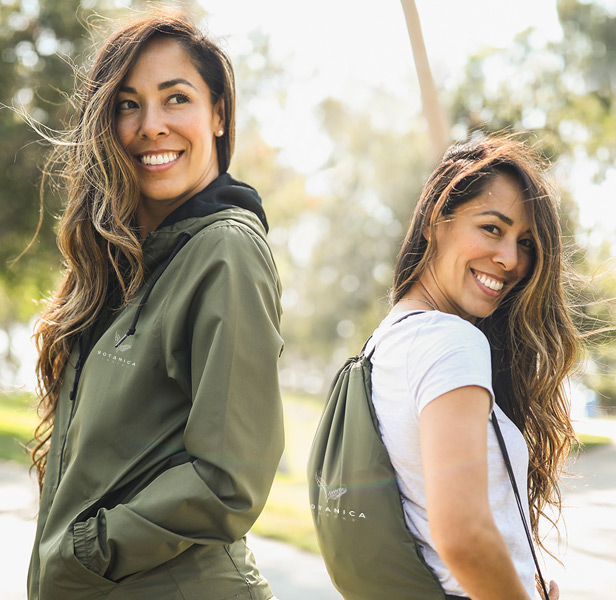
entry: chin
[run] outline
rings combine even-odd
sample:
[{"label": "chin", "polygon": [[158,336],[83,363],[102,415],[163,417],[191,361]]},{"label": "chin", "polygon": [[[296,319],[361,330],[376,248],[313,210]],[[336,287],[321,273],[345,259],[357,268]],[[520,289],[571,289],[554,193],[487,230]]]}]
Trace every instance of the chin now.
[{"label": "chin", "polygon": [[480,319],[484,319],[489,317],[493,315],[497,309],[500,303],[499,304],[493,305],[483,310],[477,311],[476,318]]},{"label": "chin", "polygon": [[477,307],[471,308],[465,313],[469,315],[470,319],[476,320],[477,319],[484,319],[491,316],[497,309],[498,305],[487,307],[482,309]]}]

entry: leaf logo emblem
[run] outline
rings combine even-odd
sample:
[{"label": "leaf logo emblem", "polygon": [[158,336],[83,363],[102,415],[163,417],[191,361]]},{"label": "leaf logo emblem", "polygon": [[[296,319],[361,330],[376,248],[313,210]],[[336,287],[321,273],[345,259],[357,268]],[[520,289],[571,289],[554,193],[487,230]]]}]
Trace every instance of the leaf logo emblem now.
[{"label": "leaf logo emblem", "polygon": [[[120,352],[124,352],[131,348],[132,346],[132,342],[129,342],[122,344],[117,348]],[[116,345],[122,337],[120,333],[116,331],[115,334],[115,339]]]},{"label": "leaf logo emblem", "polygon": [[335,488],[328,486],[322,478],[320,473],[316,473],[315,478],[316,482],[323,492],[328,500],[336,500],[348,492],[347,487],[343,485],[339,487]]}]

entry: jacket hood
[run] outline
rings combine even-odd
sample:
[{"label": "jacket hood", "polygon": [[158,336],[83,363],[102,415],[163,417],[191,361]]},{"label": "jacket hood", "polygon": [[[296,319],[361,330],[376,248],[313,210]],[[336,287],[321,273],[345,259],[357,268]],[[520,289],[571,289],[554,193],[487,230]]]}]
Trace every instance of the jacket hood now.
[{"label": "jacket hood", "polygon": [[[265,238],[268,227],[260,197],[254,188],[231,177],[228,173],[224,173],[211,182],[206,188],[189,199],[166,217],[156,230],[148,234],[142,246],[147,281],[145,292],[141,297],[131,326],[115,345],[119,346],[128,336],[134,335],[141,314],[155,285],[178,253],[198,232],[219,220],[232,219],[250,229],[261,238]],[[76,394],[81,369],[78,367],[71,395]],[[87,357],[89,349],[80,347],[80,365],[83,357]]]},{"label": "jacket hood", "polygon": [[203,190],[194,195],[166,217],[158,229],[160,229],[191,217],[202,217],[230,208],[236,207],[243,208],[252,212],[258,217],[267,233],[268,225],[261,199],[257,191],[252,187],[235,179],[229,173],[222,173]]},{"label": "jacket hood", "polygon": [[183,238],[194,236],[202,229],[219,220],[229,218],[242,223],[260,237],[264,238],[268,230],[266,215],[261,203],[261,198],[254,188],[233,178],[227,173],[223,173],[213,181],[203,190],[190,198],[166,217],[156,230],[149,233],[142,246],[146,274],[150,274],[165,262]]},{"label": "jacket hood", "polygon": [[[156,230],[147,235],[142,248],[147,281],[145,285],[145,290],[138,302],[137,307],[132,323],[123,335],[119,335],[114,346],[119,347],[127,338],[134,335],[142,312],[156,284],[175,257],[194,235],[214,222],[224,219],[232,219],[248,228],[264,239],[268,227],[260,196],[254,188],[233,178],[227,173],[223,173],[213,181],[203,190],[190,198],[165,218]],[[86,338],[79,336],[79,352],[74,381],[69,394],[71,401],[75,399],[79,385],[83,367],[91,349],[96,328],[91,328]]]}]

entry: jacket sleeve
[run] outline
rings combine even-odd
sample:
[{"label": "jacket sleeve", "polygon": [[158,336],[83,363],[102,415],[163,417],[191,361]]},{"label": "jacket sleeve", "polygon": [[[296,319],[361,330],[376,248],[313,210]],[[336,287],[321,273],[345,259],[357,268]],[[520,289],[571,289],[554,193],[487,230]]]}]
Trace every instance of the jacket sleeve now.
[{"label": "jacket sleeve", "polygon": [[191,460],[166,470],[127,503],[99,511],[96,516],[74,526],[74,547],[78,559],[92,571],[114,581],[168,561],[193,544],[228,544],[244,536],[263,509],[282,453],[284,441],[281,399],[278,382],[277,365],[283,344],[279,334],[280,290],[278,275],[266,242],[246,227],[222,220],[198,234],[185,249],[189,254],[178,267],[176,288],[170,291],[161,320],[161,351],[168,374],[192,401],[184,432],[184,446]]}]

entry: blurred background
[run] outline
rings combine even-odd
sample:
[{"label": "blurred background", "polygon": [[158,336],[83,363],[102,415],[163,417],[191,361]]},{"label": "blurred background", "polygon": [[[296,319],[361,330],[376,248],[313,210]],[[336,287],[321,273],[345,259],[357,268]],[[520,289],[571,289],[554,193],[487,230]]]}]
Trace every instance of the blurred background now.
[{"label": "blurred background", "polygon": [[[287,447],[270,501],[255,531],[316,553],[306,496],[305,459],[332,375],[348,355],[355,354],[388,310],[388,293],[396,256],[421,187],[448,143],[488,131],[520,131],[552,162],[552,178],[561,198],[562,224],[572,265],[585,282],[575,293],[583,330],[614,321],[614,304],[601,299],[616,297],[614,258],[616,254],[616,0],[418,0],[404,4],[397,0],[314,0],[304,3],[281,0],[193,0],[166,4],[187,7],[226,48],[234,63],[238,90],[236,151],[229,171],[259,189],[272,227],[269,236],[283,282],[283,333],[286,343],[280,371],[285,394]],[[91,45],[116,24],[149,4],[133,0],[0,0],[0,381],[0,460],[25,465],[29,462],[20,444],[30,439],[34,424],[34,351],[29,337],[42,301],[58,283],[61,263],[53,232],[62,206],[62,189],[48,186],[40,214],[39,185],[49,148],[18,113],[22,110],[51,130],[61,130],[73,117],[74,70],[89,62]],[[616,429],[616,346],[613,333],[593,337],[571,387],[572,412],[586,447],[584,454],[607,452]],[[612,585],[596,596],[575,594],[576,598],[607,598],[614,590],[615,543],[598,553]],[[18,495],[0,501],[0,514],[23,502]],[[18,530],[0,529],[0,543],[8,547]],[[43,225],[32,247],[15,263],[34,235],[41,213]],[[609,477],[600,485],[616,494],[616,483]]]}]

